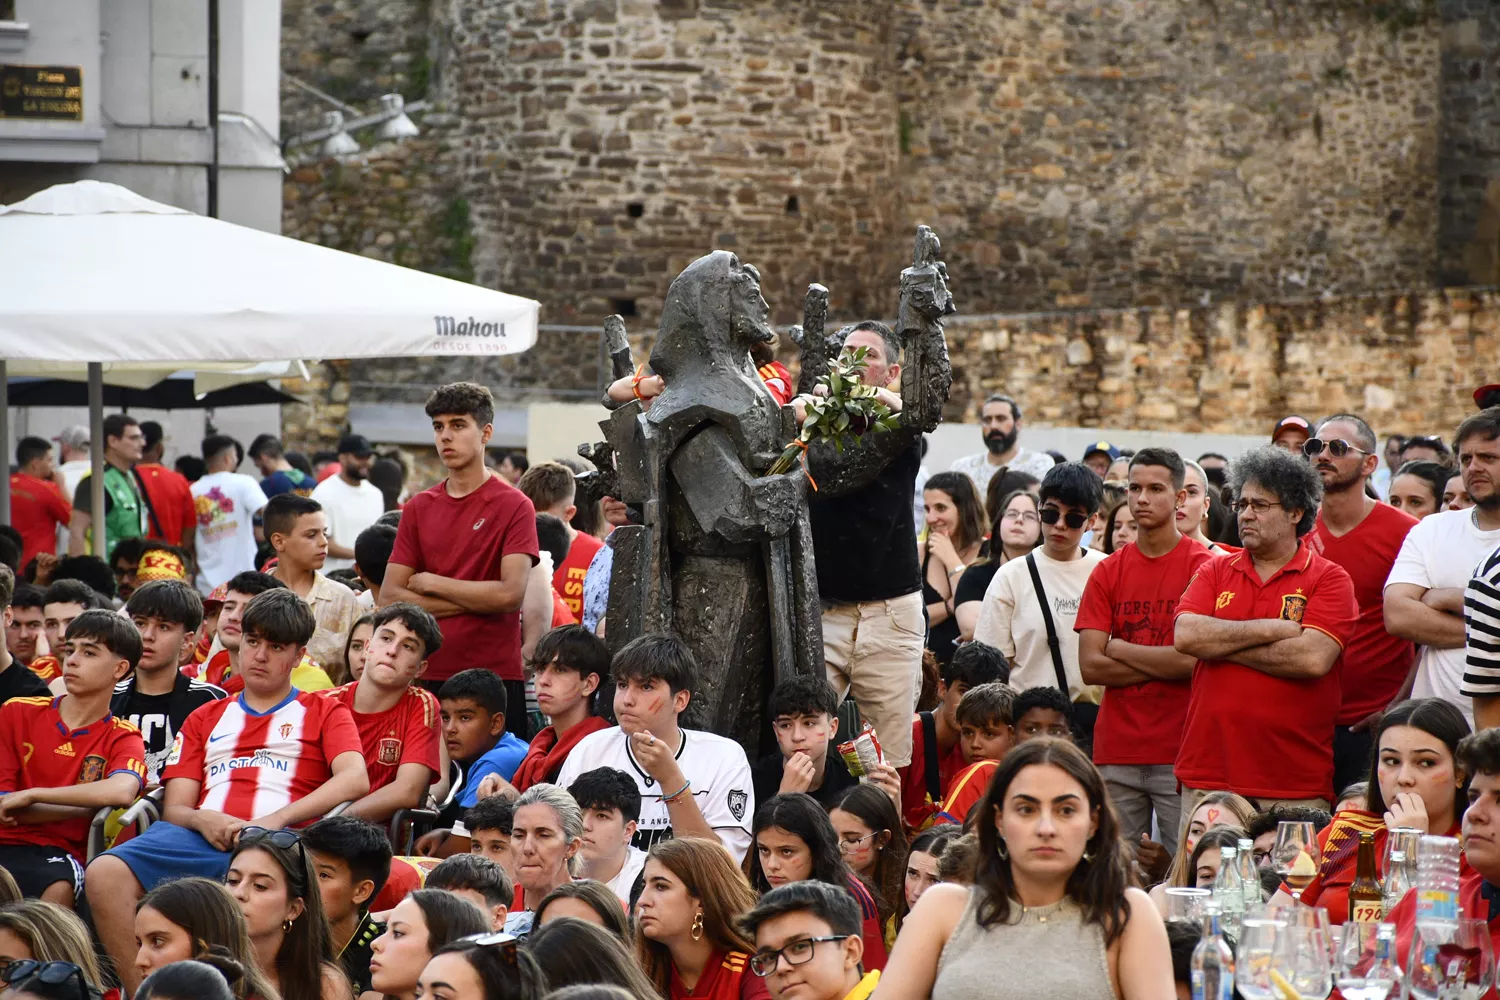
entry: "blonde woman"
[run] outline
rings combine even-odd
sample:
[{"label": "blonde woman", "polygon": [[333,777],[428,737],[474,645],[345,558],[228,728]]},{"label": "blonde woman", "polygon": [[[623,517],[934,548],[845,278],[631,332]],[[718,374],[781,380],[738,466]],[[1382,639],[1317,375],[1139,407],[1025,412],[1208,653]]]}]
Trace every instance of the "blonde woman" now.
[{"label": "blonde woman", "polygon": [[1196,884],[1190,861],[1193,849],[1205,831],[1214,826],[1223,825],[1246,829],[1257,810],[1247,799],[1235,793],[1222,791],[1208,794],[1194,811],[1181,838],[1166,880],[1151,889],[1150,897],[1165,918],[1167,911],[1166,888],[1192,886]]}]

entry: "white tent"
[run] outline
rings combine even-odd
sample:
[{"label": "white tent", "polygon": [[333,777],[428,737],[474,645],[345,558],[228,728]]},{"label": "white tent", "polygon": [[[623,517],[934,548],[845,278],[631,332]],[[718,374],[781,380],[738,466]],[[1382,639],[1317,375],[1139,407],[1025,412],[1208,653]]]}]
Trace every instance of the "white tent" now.
[{"label": "white tent", "polygon": [[[102,384],[149,385],[178,371],[192,370],[200,393],[240,382],[296,373],[296,362],[318,359],[452,355],[494,356],[525,351],[535,343],[539,306],[536,301],[205,217],[144,198],[122,187],[94,180],[54,186],[16,204],[0,207],[0,441],[5,440],[7,374],[90,380],[94,510],[103,510]],[[8,477],[0,476],[0,517],[9,518]]]}]

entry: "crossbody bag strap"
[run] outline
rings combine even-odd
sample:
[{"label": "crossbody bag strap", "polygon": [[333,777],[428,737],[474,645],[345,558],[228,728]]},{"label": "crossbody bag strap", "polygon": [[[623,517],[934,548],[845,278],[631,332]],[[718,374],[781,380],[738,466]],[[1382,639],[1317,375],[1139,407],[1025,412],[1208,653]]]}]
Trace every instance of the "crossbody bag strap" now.
[{"label": "crossbody bag strap", "polygon": [[1026,555],[1026,561],[1047,632],[1049,648],[1054,667],[1058,687],[1071,702],[1071,694],[1060,646],[1060,641],[1050,609],[1050,603],[1043,585],[1034,553]]}]

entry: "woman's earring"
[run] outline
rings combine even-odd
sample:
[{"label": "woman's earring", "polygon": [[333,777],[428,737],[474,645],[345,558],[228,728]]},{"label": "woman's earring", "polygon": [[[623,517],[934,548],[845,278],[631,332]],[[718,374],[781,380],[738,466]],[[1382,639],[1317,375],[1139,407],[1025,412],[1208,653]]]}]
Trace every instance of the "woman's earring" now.
[{"label": "woman's earring", "polygon": [[702,939],[703,933],[703,915],[702,911],[698,911],[695,916],[691,929],[691,934],[692,940],[696,942]]},{"label": "woman's earring", "polygon": [[997,843],[996,851],[999,857],[1003,860],[1008,860],[1009,857],[1006,843],[1002,837]]},{"label": "woman's earring", "polygon": [[283,929],[284,933],[288,933],[292,930],[293,924],[292,920],[289,919],[283,923]]}]

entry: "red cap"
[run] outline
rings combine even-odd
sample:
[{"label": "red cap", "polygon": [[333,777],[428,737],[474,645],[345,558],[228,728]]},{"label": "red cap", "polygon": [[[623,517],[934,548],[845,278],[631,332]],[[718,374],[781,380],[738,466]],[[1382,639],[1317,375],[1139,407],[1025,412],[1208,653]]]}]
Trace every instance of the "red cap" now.
[{"label": "red cap", "polygon": [[1302,430],[1310,435],[1311,431],[1310,423],[1303,417],[1296,415],[1290,415],[1281,419],[1274,427],[1271,439],[1274,442],[1283,430],[1289,427],[1294,427]]},{"label": "red cap", "polygon": [[1500,405],[1500,384],[1489,384],[1475,390],[1474,395],[1475,404],[1481,409],[1485,409],[1494,406]]}]

